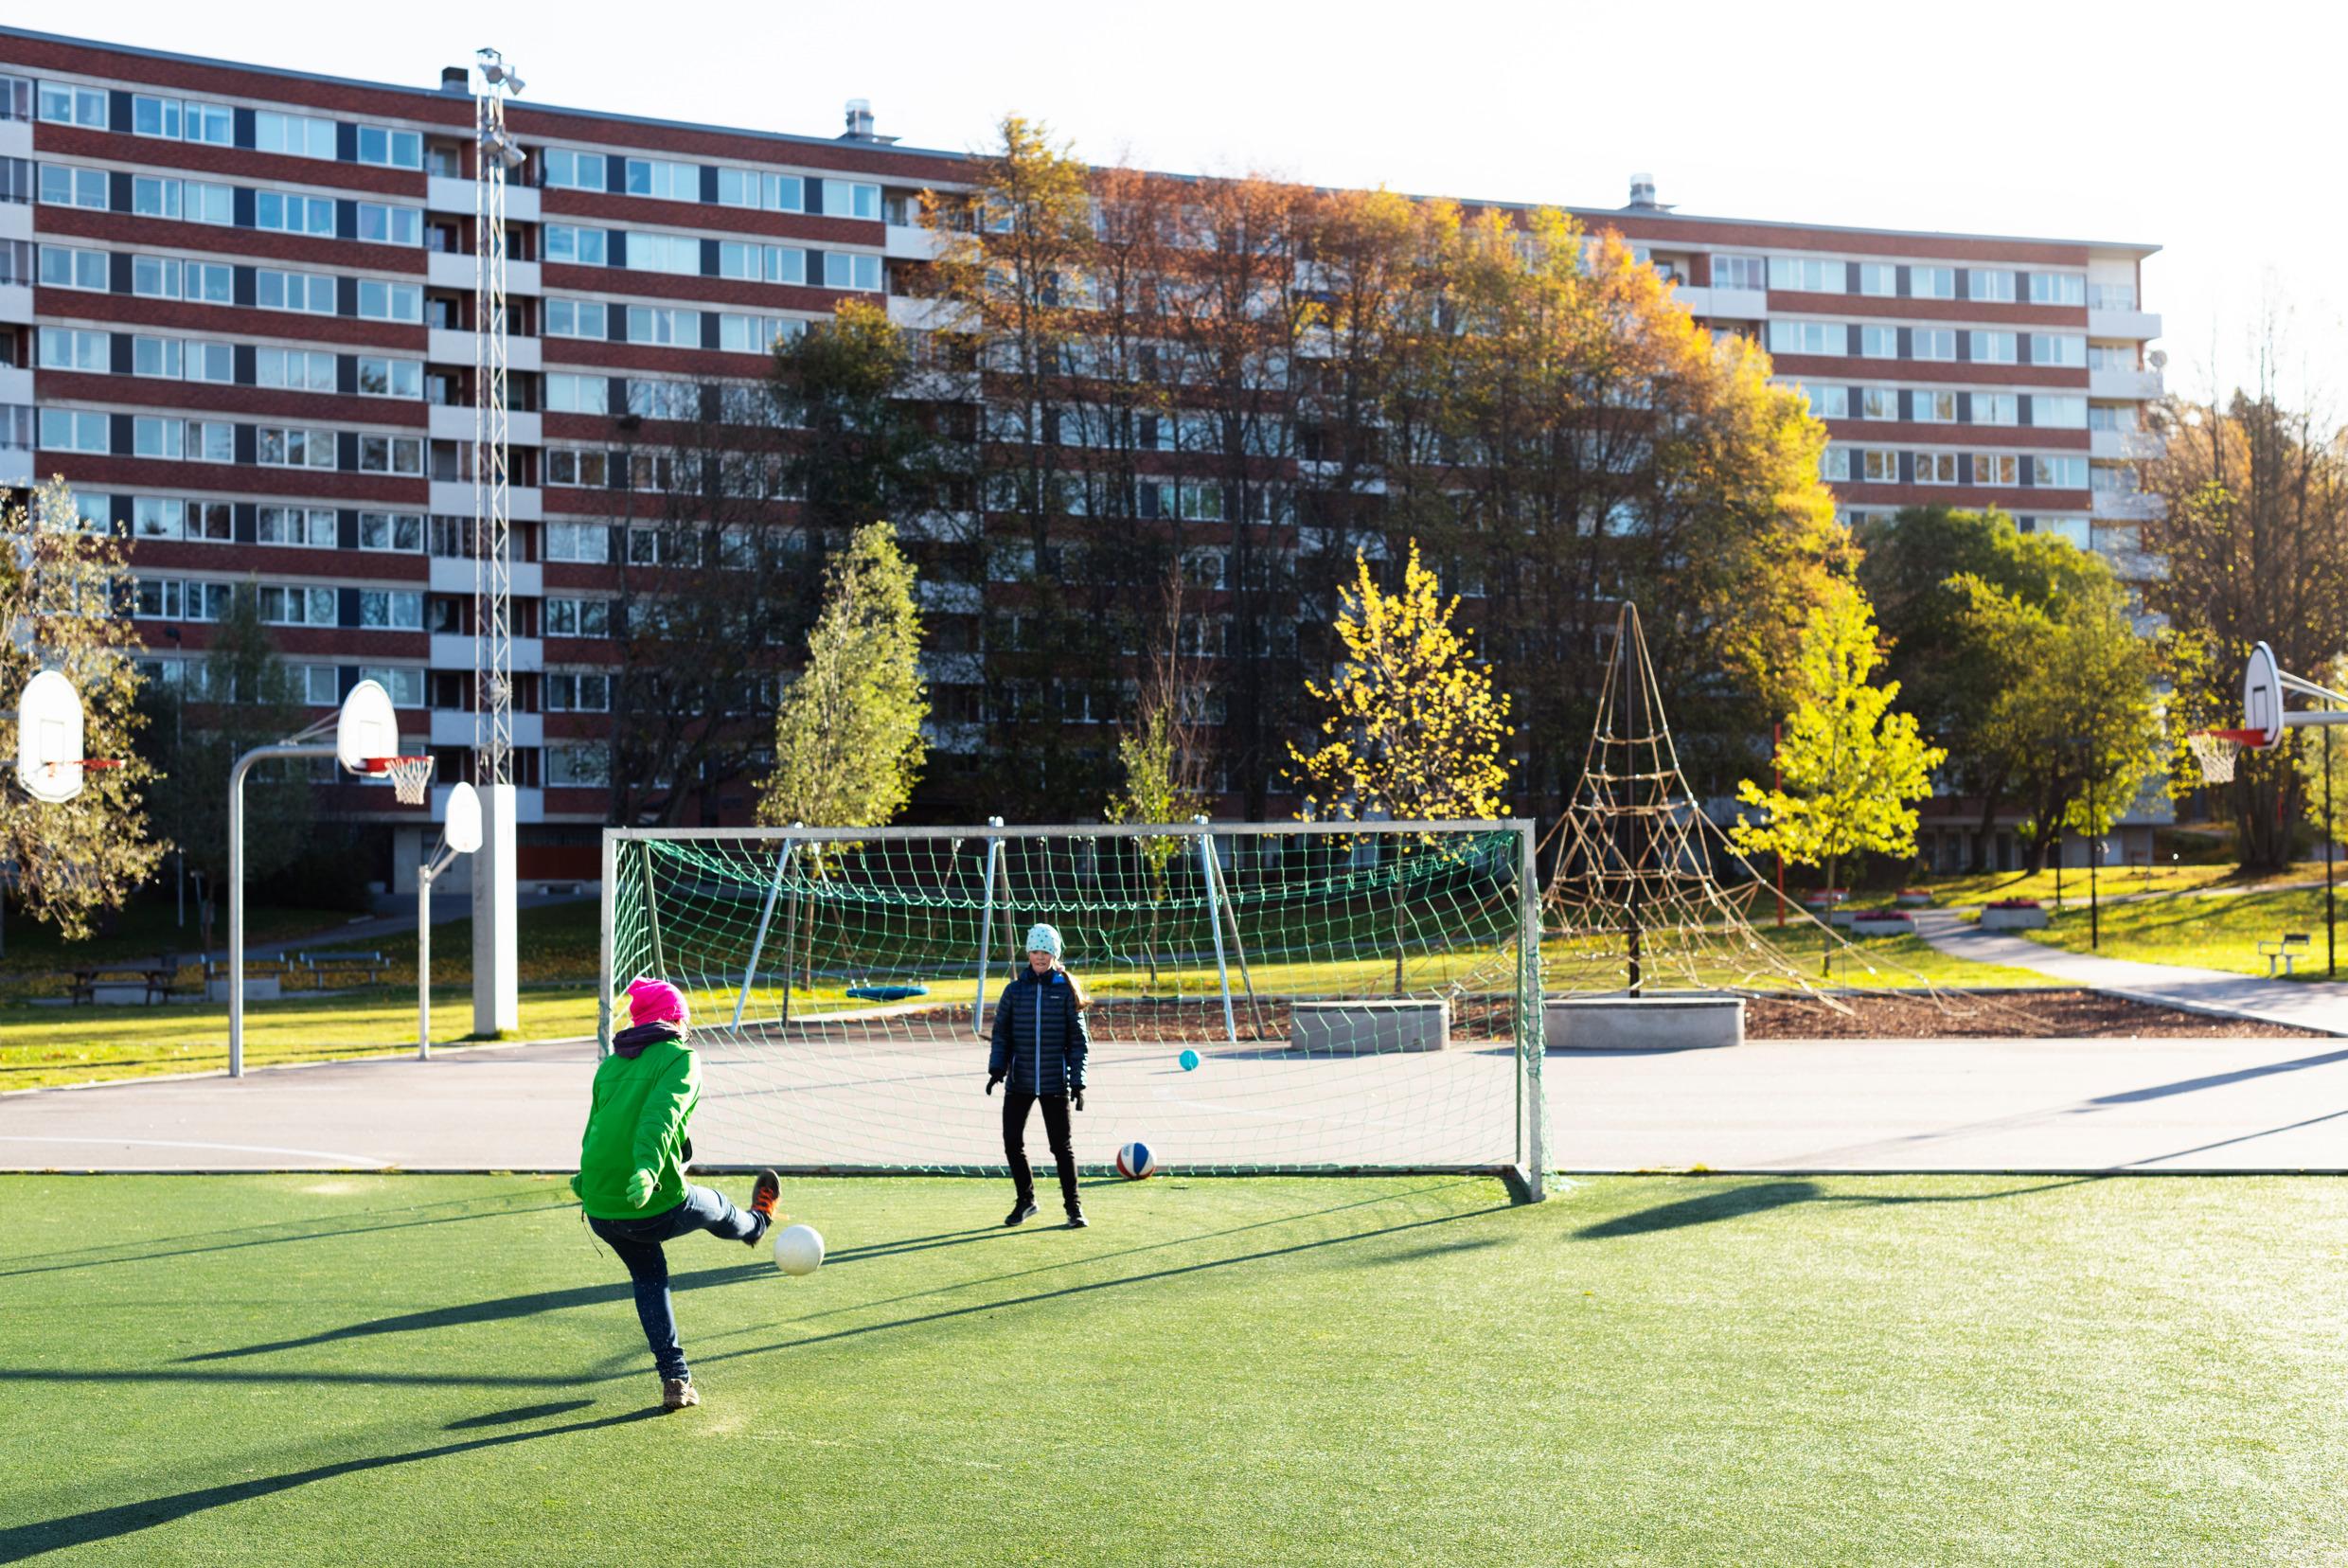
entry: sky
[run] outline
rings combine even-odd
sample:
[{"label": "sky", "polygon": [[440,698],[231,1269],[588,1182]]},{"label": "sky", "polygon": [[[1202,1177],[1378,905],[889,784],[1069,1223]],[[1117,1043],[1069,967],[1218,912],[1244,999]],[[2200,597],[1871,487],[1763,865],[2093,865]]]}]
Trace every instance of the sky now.
[{"label": "sky", "polygon": [[847,98],[871,98],[880,132],[925,149],[979,150],[1005,112],[1043,120],[1081,156],[1186,172],[1261,173],[1324,184],[1603,208],[1623,204],[1631,171],[1652,171],[1663,201],[1703,215],[2160,244],[2144,274],[2143,307],[2162,315],[2170,387],[2196,397],[2254,378],[2260,323],[2270,320],[2284,392],[2339,419],[2348,409],[2348,205],[2340,201],[2341,81],[2348,21],[2336,7],[2240,0],[2221,8],[1983,0],[1951,9],[1825,3],[1450,5],[1193,0],[1176,6],[906,0],[879,5],[509,5],[497,0],[400,0],[395,7],[188,6],[182,0],[113,0],[91,12],[13,5],[0,10],[14,25],[329,74],[428,86],[484,44],[504,49],[538,100],[798,134],[835,134]]}]

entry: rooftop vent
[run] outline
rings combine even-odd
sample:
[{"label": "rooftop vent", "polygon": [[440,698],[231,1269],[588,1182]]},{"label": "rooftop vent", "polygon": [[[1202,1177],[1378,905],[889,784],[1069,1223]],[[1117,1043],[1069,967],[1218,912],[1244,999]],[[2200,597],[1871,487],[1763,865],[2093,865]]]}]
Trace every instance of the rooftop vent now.
[{"label": "rooftop vent", "polygon": [[1670,205],[1657,202],[1654,175],[1646,172],[1636,172],[1630,176],[1628,204],[1626,210],[1664,211],[1671,210]]},{"label": "rooftop vent", "polygon": [[465,66],[447,66],[441,72],[440,90],[444,93],[462,96],[470,96],[470,68]]},{"label": "rooftop vent", "polygon": [[845,129],[841,140],[893,144],[898,138],[894,136],[883,136],[876,134],[874,116],[869,99],[860,98],[847,100],[845,108]]}]

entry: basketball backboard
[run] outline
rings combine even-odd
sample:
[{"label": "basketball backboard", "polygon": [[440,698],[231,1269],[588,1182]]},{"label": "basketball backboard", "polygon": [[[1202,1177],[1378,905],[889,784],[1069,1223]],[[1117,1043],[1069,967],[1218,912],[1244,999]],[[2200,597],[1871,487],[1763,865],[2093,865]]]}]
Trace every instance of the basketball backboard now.
[{"label": "basketball backboard", "polygon": [[36,799],[58,804],[77,797],[83,786],[84,711],[79,693],[70,679],[57,670],[44,670],[33,677],[21,696],[18,716],[18,775],[23,787]]},{"label": "basketball backboard", "polygon": [[336,744],[339,763],[346,771],[356,774],[368,772],[370,761],[380,763],[401,754],[395,706],[384,688],[372,679],[359,681],[343,702],[337,722]]}]

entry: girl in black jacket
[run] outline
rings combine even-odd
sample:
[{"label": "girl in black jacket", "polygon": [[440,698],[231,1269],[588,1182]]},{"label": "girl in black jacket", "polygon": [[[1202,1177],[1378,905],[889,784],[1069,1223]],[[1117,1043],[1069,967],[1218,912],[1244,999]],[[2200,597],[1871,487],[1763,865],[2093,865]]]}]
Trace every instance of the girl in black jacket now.
[{"label": "girl in black jacket", "polygon": [[1059,962],[1063,941],[1055,927],[1038,923],[1027,935],[1029,968],[1005,986],[994,1013],[987,1094],[1009,1077],[1003,1111],[1004,1144],[1016,1188],[1016,1201],[1004,1224],[1014,1227],[1037,1213],[1033,1177],[1023,1142],[1030,1107],[1040,1103],[1058,1170],[1069,1228],[1087,1227],[1078,1193],[1070,1131],[1070,1109],[1082,1110],[1089,1035],[1084,992]]}]

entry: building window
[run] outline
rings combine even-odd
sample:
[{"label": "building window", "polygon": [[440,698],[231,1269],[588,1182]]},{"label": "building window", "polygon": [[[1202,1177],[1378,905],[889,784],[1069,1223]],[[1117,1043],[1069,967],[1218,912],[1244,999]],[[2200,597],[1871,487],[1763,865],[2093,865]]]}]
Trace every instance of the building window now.
[{"label": "building window", "polygon": [[544,230],[546,242],[545,258],[548,261],[600,266],[607,265],[608,246],[608,232],[604,229],[562,224],[548,224]]},{"label": "building window", "polygon": [[105,373],[111,369],[110,336],[107,332],[51,327],[39,329],[38,344],[42,368],[74,370]]},{"label": "building window", "polygon": [[418,631],[423,628],[423,596],[420,592],[367,590],[359,594],[359,625],[364,628]]},{"label": "building window", "polygon": [[549,745],[544,748],[546,784],[551,787],[604,787],[609,781],[606,750],[598,745]]},{"label": "building window", "polygon": [[132,271],[133,294],[139,297],[175,300],[182,296],[182,264],[178,259],[141,255],[133,258]]},{"label": "building window", "polygon": [[555,148],[543,150],[544,185],[551,187],[582,189],[600,192],[609,189],[605,154]]},{"label": "building window", "polygon": [[2033,332],[2030,336],[2031,364],[2070,367],[2085,367],[2087,364],[2087,340],[2082,336],[2064,334]]},{"label": "building window", "polygon": [[1848,330],[1841,323],[1789,320],[1773,320],[1769,323],[1769,347],[1771,353],[1841,356],[1847,352]]},{"label": "building window", "polygon": [[103,130],[109,127],[108,98],[104,91],[44,80],[40,83],[38,93],[38,113],[41,120]]},{"label": "building window", "polygon": [[2084,306],[2086,299],[2086,279],[2083,275],[2065,273],[2033,272],[2029,275],[2030,285],[2029,292],[2030,301],[2035,304]]},{"label": "building window", "polygon": [[1913,454],[1914,482],[1921,485],[1952,485],[1959,482],[1959,458],[1957,454],[1920,452]]},{"label": "building window", "polygon": [[420,209],[372,202],[356,203],[356,236],[361,241],[405,246],[421,245],[423,237],[423,216]]},{"label": "building window", "polygon": [[224,105],[135,94],[133,98],[133,132],[136,134],[223,146],[233,146],[233,110]]},{"label": "building window", "polygon": [[1896,284],[1897,269],[1894,264],[1864,262],[1859,266],[1859,292],[1862,295],[1877,296],[1894,296],[1897,292]]},{"label": "building window", "polygon": [[1898,329],[1889,326],[1861,326],[1859,333],[1861,355],[1865,357],[1894,359],[1898,357]]},{"label": "building window", "polygon": [[1898,392],[1895,388],[1874,386],[1860,389],[1860,418],[1872,420],[1897,420],[1900,417]]},{"label": "building window", "polygon": [[874,255],[840,252],[826,252],[824,258],[824,287],[830,289],[878,292],[881,286],[880,258]]},{"label": "building window", "polygon": [[610,635],[610,601],[598,598],[551,597],[545,600],[545,635],[601,638]]},{"label": "building window", "polygon": [[423,166],[423,146],[421,133],[362,124],[357,130],[357,161],[363,164],[410,169],[421,169]]},{"label": "building window", "polygon": [[1953,361],[1956,357],[1956,331],[1952,329],[1914,328],[1911,331],[1912,358],[1920,361]]},{"label": "building window", "polygon": [[1955,391],[1927,390],[1920,389],[1912,392],[1910,400],[1912,419],[1921,422],[1950,423],[1957,422],[1958,395]]},{"label": "building window", "polygon": [[2091,430],[2118,432],[2133,432],[2139,428],[2134,404],[2091,404],[2088,411],[2088,427]]},{"label": "building window", "polygon": [[133,337],[133,373],[137,376],[175,380],[184,378],[184,347],[180,340],[139,335]]},{"label": "building window", "polygon": [[322,118],[260,110],[255,114],[255,145],[257,151],[329,160],[336,158],[335,122]]},{"label": "building window", "polygon": [[700,343],[699,312],[691,310],[664,307],[629,306],[627,310],[628,341],[636,344],[698,347]]},{"label": "building window", "polygon": [[98,412],[44,408],[40,412],[40,446],[44,450],[102,454],[111,452],[111,420],[108,415]]},{"label": "building window", "polygon": [[364,550],[418,553],[423,549],[424,521],[420,514],[361,511],[358,515],[358,546]]},{"label": "building window", "polygon": [[1847,448],[1830,447],[1821,454],[1821,478],[1830,482],[1850,480],[1852,472],[1851,454]]},{"label": "building window", "polygon": [[545,377],[545,405],[548,412],[599,415],[609,414],[609,380],[603,376],[556,372],[548,372]]},{"label": "building window", "polygon": [[258,229],[332,239],[335,233],[334,204],[329,199],[261,189],[255,194],[255,227]]},{"label": "building window", "polygon": [[332,508],[275,506],[258,507],[256,514],[256,543],[274,545],[330,549],[338,545],[337,515]]},{"label": "building window", "polygon": [[335,433],[329,429],[260,426],[256,428],[256,462],[261,466],[301,468],[334,469],[337,460]]},{"label": "building window", "polygon": [[186,374],[187,380],[230,385],[235,380],[233,346],[223,343],[214,343],[190,340],[186,345]]},{"label": "building window", "polygon": [[1896,451],[1870,449],[1859,453],[1860,477],[1867,482],[1881,483],[1896,483],[1900,477]]},{"label": "building window", "polygon": [[359,280],[357,294],[357,313],[361,318],[415,324],[422,322],[422,290],[420,285],[363,278]]},{"label": "building window", "polygon": [[331,276],[284,272],[263,269],[256,272],[256,303],[260,308],[330,315],[336,313],[336,279]]},{"label": "building window", "polygon": [[607,306],[603,302],[548,298],[544,303],[545,335],[602,340],[608,336]]},{"label": "building window", "polygon": [[1712,258],[1712,287],[1718,288],[1758,291],[1767,288],[1767,266],[1761,256],[1716,255]]},{"label": "building window", "polygon": [[2019,458],[2015,454],[1975,453],[1972,456],[1973,483],[1977,485],[2011,488],[2019,485]]},{"label": "building window", "polygon": [[578,673],[549,671],[544,675],[545,709],[553,712],[575,711],[603,712],[609,709],[609,676],[601,673]]},{"label": "building window", "polygon": [[608,457],[605,452],[597,450],[549,448],[544,451],[543,459],[546,485],[550,487],[605,488],[608,481]]},{"label": "building window", "polygon": [[104,170],[44,163],[39,167],[38,192],[40,203],[104,210],[109,206],[108,177]]},{"label": "building window", "polygon": [[423,365],[419,361],[376,356],[359,356],[356,365],[356,385],[359,395],[414,400],[423,396]]},{"label": "building window", "polygon": [[2088,463],[2087,458],[2076,456],[2036,455],[2031,458],[2034,484],[2042,488],[2085,489],[2089,486]]},{"label": "building window", "polygon": [[1769,280],[1770,289],[1791,292],[1841,294],[1847,292],[1847,265],[1841,261],[1809,258],[1770,257],[1769,260]]},{"label": "building window", "polygon": [[43,244],[39,249],[40,282],[44,286],[106,293],[109,287],[108,253]]},{"label": "building window", "polygon": [[1912,297],[1941,299],[1955,298],[1955,268],[1948,266],[1918,265],[1910,267],[1910,292]]},{"label": "building window", "polygon": [[335,357],[330,351],[263,347],[255,349],[255,383],[264,387],[329,393],[337,390],[337,369]]},{"label": "building window", "polygon": [[1968,351],[1972,362],[1989,364],[2015,364],[2019,360],[2019,335],[2010,331],[1989,330],[1974,330],[1968,333]]},{"label": "building window", "polygon": [[258,606],[260,618],[265,624],[330,627],[336,624],[336,592],[332,588],[293,585],[260,584],[258,590]]},{"label": "building window", "polygon": [[843,217],[879,221],[880,214],[880,191],[877,185],[840,180],[827,179],[822,182],[824,217]]},{"label": "building window", "polygon": [[142,457],[182,460],[187,456],[185,443],[187,422],[181,419],[141,416],[133,419],[133,454]]},{"label": "building window", "polygon": [[359,472],[418,476],[423,473],[423,442],[421,437],[362,435],[359,439]]},{"label": "building window", "polygon": [[188,260],[183,263],[183,295],[188,301],[221,304],[233,304],[233,268],[229,263]]},{"label": "building window", "polygon": [[625,384],[627,412],[644,419],[670,420],[690,420],[699,417],[701,407],[700,383],[686,381],[655,379],[631,379]]},{"label": "building window", "polygon": [[610,530],[605,525],[569,522],[552,522],[545,525],[544,548],[547,561],[603,564],[611,561]]},{"label": "building window", "polygon": [[625,166],[625,189],[628,194],[698,204],[700,198],[700,173],[698,165],[662,160],[629,158]]},{"label": "building window", "polygon": [[[1850,417],[1850,388],[1838,384],[1823,386],[1803,386],[1798,389],[1805,396],[1811,416],[1821,419],[1844,419]],[[1172,421],[1161,419],[1158,423],[1161,436],[1170,436]]]},{"label": "building window", "polygon": [[701,268],[701,242],[693,236],[630,231],[627,241],[626,260],[628,269],[698,276]]},{"label": "building window", "polygon": [[804,334],[806,320],[795,318],[776,318],[727,313],[720,316],[720,347],[726,351],[766,353],[779,341],[793,340]]},{"label": "building window", "polygon": [[1967,276],[1967,292],[1971,300],[1986,302],[2013,302],[2016,298],[2016,274],[2009,270],[1989,269],[1971,269]]},{"label": "building window", "polygon": [[2043,428],[2086,429],[2087,399],[2079,395],[2033,394],[2031,400],[2031,421],[2034,426]]}]

